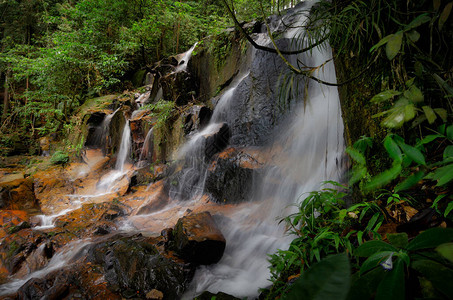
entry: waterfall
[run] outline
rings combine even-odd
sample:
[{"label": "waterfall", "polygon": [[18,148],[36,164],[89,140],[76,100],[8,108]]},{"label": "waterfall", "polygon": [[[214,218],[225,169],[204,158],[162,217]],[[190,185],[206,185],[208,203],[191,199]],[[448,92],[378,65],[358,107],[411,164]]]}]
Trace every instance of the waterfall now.
[{"label": "waterfall", "polygon": [[[271,162],[267,168],[261,182],[255,189],[249,206],[236,212],[229,218],[221,219],[219,226],[227,241],[225,252],[220,262],[211,266],[205,266],[198,269],[189,291],[185,294],[185,298],[190,298],[206,290],[215,293],[221,291],[239,297],[255,297],[258,293],[258,289],[269,286],[268,254],[274,253],[278,249],[286,249],[293,238],[286,236],[283,224],[279,225],[277,220],[295,211],[293,204],[303,201],[308,192],[319,189],[324,180],[341,180],[343,168],[341,163],[344,150],[343,129],[337,88],[321,85],[312,80],[309,85],[304,104],[299,102],[294,109],[295,113],[290,116],[286,125],[280,127],[274,137],[270,151],[280,151],[279,157]],[[292,57],[291,62],[301,58],[306,65],[318,66],[331,59],[330,47],[323,45],[324,50],[314,49],[310,55],[305,54],[298,57]],[[330,82],[336,82],[334,64],[330,61],[312,75]],[[304,79],[300,75],[299,84],[303,87],[299,91],[299,97],[303,96]],[[306,16],[302,14],[297,21],[301,23]],[[214,116],[219,115],[214,111]],[[223,104],[219,103],[223,110]]]},{"label": "waterfall", "polygon": [[143,161],[148,161],[152,158],[154,145],[153,140],[154,137],[153,132],[153,126],[148,132],[145,138],[140,154],[139,161],[138,160],[139,164]]},{"label": "waterfall", "polygon": [[186,52],[185,52],[183,57],[179,62],[179,64],[176,69],[176,72],[186,71],[188,63],[196,46],[197,46],[198,42],[197,42]]},{"label": "waterfall", "polygon": [[129,120],[127,120],[124,127],[122,134],[121,142],[119,151],[117,157],[116,166],[115,164],[115,169],[121,172],[122,173],[124,173],[124,167],[130,152],[131,144],[131,132],[129,124]]},{"label": "waterfall", "polygon": [[109,127],[112,119],[118,111],[121,108],[117,108],[113,113],[106,115],[101,124],[94,131],[91,144],[96,145],[96,146],[101,148],[105,151],[106,148],[108,143],[109,131]]}]

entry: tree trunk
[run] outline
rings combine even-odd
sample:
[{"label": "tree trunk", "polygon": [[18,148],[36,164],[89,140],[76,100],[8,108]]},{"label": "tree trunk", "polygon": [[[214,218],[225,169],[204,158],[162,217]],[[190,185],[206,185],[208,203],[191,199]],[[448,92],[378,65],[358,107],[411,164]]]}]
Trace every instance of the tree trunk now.
[{"label": "tree trunk", "polygon": [[10,101],[9,100],[9,87],[8,89],[9,81],[10,71],[9,68],[6,72],[5,77],[4,91],[3,106],[2,120],[3,122],[6,118],[9,110]]}]

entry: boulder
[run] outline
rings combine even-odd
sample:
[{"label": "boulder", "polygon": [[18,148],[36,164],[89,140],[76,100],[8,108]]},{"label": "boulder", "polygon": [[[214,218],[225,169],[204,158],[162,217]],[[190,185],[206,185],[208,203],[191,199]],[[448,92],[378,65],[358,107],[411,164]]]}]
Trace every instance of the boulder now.
[{"label": "boulder", "polygon": [[54,167],[47,170],[37,172],[34,176],[34,193],[36,198],[39,202],[41,210],[46,214],[51,214],[60,207],[64,209],[69,201],[68,195],[73,194],[74,190],[72,183],[66,172],[60,167]]},{"label": "boulder", "polygon": [[244,150],[240,150],[233,148],[229,148],[224,151],[216,155],[209,167],[207,173],[205,185],[205,191],[210,194],[211,198],[218,203],[237,203],[249,200],[255,183],[261,174],[261,170],[262,164]]},{"label": "boulder", "polygon": [[208,161],[216,154],[220,152],[225,149],[228,144],[231,134],[230,129],[227,123],[220,123],[216,124],[209,125],[210,128],[207,133],[203,134],[201,137],[202,141],[196,141],[201,144],[204,151],[204,156],[206,161]]},{"label": "boulder", "polygon": [[33,179],[29,177],[20,179],[22,178],[17,179],[7,182],[0,182],[0,208],[19,209],[19,210],[24,209],[38,208],[38,204],[36,200],[35,195],[33,191]]},{"label": "boulder", "polygon": [[187,135],[194,131],[199,130],[206,125],[207,125],[211,117],[212,113],[211,109],[203,105],[194,105],[187,111],[185,115],[184,126],[184,133]]},{"label": "boulder", "polygon": [[198,89],[197,84],[197,80],[190,75],[190,73],[183,71],[179,72],[173,72],[163,76],[159,78],[159,83],[162,88],[163,94],[163,98],[169,101],[173,101],[179,106],[183,106],[196,99]]},{"label": "boulder", "polygon": [[[168,257],[161,254],[155,245],[156,241],[151,238],[147,238],[140,235],[130,236],[125,236],[117,235],[104,242],[100,242],[93,247],[88,254],[88,258],[92,263],[101,265],[103,269],[104,277],[108,282],[110,290],[116,293],[120,293],[123,297],[128,298],[132,296],[145,298],[153,290],[161,291],[164,299],[179,299],[185,290],[193,276],[194,272],[194,267],[175,258]],[[152,294],[157,296],[158,293],[154,292]]]},{"label": "boulder", "polygon": [[202,213],[190,214],[178,220],[178,221],[172,233],[173,237],[169,244],[170,248],[174,249],[178,256],[192,263],[206,265],[216,263],[222,258],[226,244],[225,238],[219,229],[218,229],[214,220],[209,212],[200,212]]}]

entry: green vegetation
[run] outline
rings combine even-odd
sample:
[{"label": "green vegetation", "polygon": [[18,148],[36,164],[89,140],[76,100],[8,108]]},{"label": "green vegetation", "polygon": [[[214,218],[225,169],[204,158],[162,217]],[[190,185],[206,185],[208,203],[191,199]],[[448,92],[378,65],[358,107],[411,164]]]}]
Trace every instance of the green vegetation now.
[{"label": "green vegetation", "polygon": [[52,156],[50,160],[51,163],[55,165],[66,165],[69,161],[69,155],[61,151],[56,151]]}]

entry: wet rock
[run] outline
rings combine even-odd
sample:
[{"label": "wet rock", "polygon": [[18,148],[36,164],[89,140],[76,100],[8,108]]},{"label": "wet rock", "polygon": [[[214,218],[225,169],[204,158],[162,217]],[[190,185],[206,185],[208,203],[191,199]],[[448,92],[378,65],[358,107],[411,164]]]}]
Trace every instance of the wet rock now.
[{"label": "wet rock", "polygon": [[231,134],[230,129],[227,123],[222,123],[218,124],[209,125],[214,127],[209,133],[202,136],[203,140],[204,138],[203,145],[204,153],[206,161],[208,161],[216,154],[222,151],[228,144]]},{"label": "wet rock", "polygon": [[146,294],[146,299],[157,300],[162,300],[164,296],[164,294],[162,292],[155,289],[152,290]]},{"label": "wet rock", "polygon": [[210,264],[218,262],[223,255],[226,243],[224,236],[217,227],[214,220],[209,212],[200,212],[202,213],[191,214],[180,219],[178,221],[173,231],[173,239],[170,244],[170,248],[173,248],[179,256],[188,261],[198,264]]},{"label": "wet rock", "polygon": [[197,85],[197,81],[188,72],[182,71],[180,72],[170,73],[160,78],[159,82],[163,92],[163,99],[175,102],[179,106],[183,106],[196,99],[198,89]]},{"label": "wet rock", "polygon": [[250,194],[252,193],[254,184],[257,180],[261,173],[260,169],[262,166],[254,157],[243,150],[238,150],[233,148],[229,148],[216,156],[208,169],[205,186],[205,191],[211,195],[212,199],[219,203],[238,203],[250,199]]},{"label": "wet rock", "polygon": [[178,299],[184,291],[192,278],[194,271],[194,267],[176,259],[167,257],[159,253],[158,249],[154,246],[155,240],[138,235],[130,237],[115,236],[104,242],[97,244],[90,251],[89,258],[92,262],[102,266],[105,279],[108,281],[110,289],[115,292],[120,293],[125,297],[132,292],[136,295],[137,290],[144,296],[153,290],[162,291],[164,299]]},{"label": "wet rock", "polygon": [[19,210],[23,209],[38,208],[38,204],[35,197],[33,190],[33,179],[29,177],[27,178],[17,179],[12,181],[0,183],[0,208],[19,209]]},{"label": "wet rock", "polygon": [[10,230],[14,228],[20,227],[20,224],[25,224],[28,219],[28,215],[25,211],[15,210],[0,210],[0,238],[2,238],[8,234],[11,234],[13,230]]},{"label": "wet rock", "polygon": [[196,299],[201,300],[209,300],[213,299],[220,300],[240,300],[240,298],[237,298],[231,295],[221,292],[215,294],[208,291],[203,292],[203,293],[196,297]]},{"label": "wet rock", "polygon": [[184,124],[184,133],[187,135],[194,131],[199,130],[208,124],[212,114],[212,111],[207,107],[206,106],[194,105],[186,112]]}]

